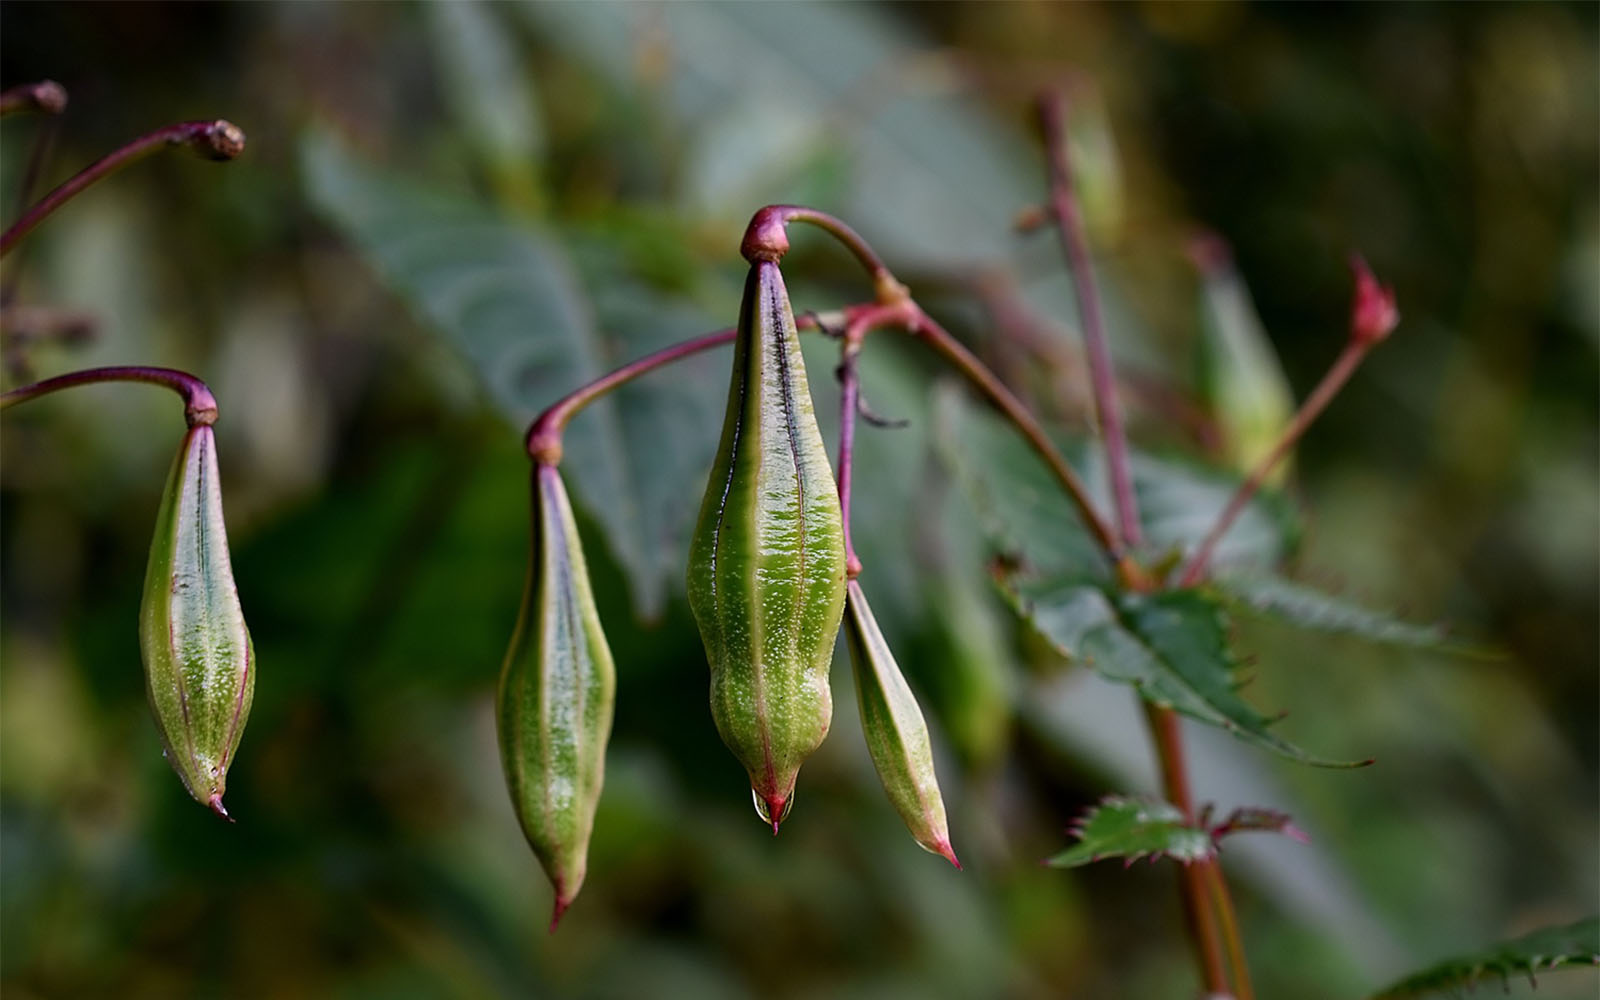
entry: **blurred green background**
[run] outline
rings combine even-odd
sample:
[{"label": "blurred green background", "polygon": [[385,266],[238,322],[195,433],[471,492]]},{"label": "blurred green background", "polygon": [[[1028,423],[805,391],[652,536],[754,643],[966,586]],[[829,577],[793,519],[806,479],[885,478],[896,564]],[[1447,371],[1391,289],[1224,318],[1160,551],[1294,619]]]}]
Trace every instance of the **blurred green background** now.
[{"label": "blurred green background", "polygon": [[[841,661],[833,737],[808,765],[782,837],[766,836],[705,708],[705,663],[681,597],[682,546],[721,418],[725,353],[635,387],[573,425],[571,474],[621,687],[588,884],[556,937],[544,934],[551,894],[506,804],[493,737],[492,688],[522,584],[529,528],[520,423],[581,378],[673,338],[733,322],[743,221],[767,201],[811,202],[853,222],[931,309],[1052,415],[1084,425],[1071,293],[1052,237],[1011,227],[1045,189],[1029,101],[1042,86],[1065,86],[1115,350],[1157,403],[1191,399],[1203,288],[1185,249],[1202,230],[1225,238],[1296,394],[1311,387],[1343,341],[1352,248],[1396,288],[1404,321],[1300,448],[1290,494],[1306,511],[1298,574],[1418,620],[1445,620],[1509,652],[1495,662],[1412,655],[1246,623],[1256,705],[1290,710],[1283,734],[1320,754],[1379,761],[1354,773],[1299,768],[1190,725],[1198,797],[1289,810],[1314,843],[1242,836],[1224,852],[1263,997],[1357,997],[1423,962],[1597,909],[1597,664],[1600,660],[1600,208],[1595,5],[906,4],[2,4],[0,84],[58,79],[72,99],[58,122],[14,116],[0,131],[0,204],[12,206],[35,137],[55,129],[41,189],[138,133],[179,118],[228,117],[249,134],[246,156],[224,167],[173,154],[136,166],[69,205],[5,261],[15,305],[83,310],[97,321],[87,344],[7,343],[7,387],[77,366],[136,362],[190,368],[213,386],[236,575],[261,665],[254,709],[229,784],[230,827],[191,802],[162,760],[143,696],[135,627],[146,544],[181,413],[169,397],[137,387],[94,387],[5,414],[0,479],[0,983],[8,997],[840,997],[1188,997],[1194,988],[1171,872],[1162,866],[1041,870],[1073,815],[1108,791],[1154,791],[1154,770],[1132,694],[1049,657],[988,592],[973,515],[935,457],[934,369],[892,334],[868,345],[866,393],[906,431],[864,430],[858,526],[873,604],[933,722],[961,873],[916,849],[875,785]],[[830,307],[870,295],[842,253],[798,230],[789,278],[797,309]],[[1132,402],[1136,435],[1153,449],[1189,447],[1169,408]],[[808,346],[825,433],[837,400],[827,345]],[[1593,973],[1541,977],[1540,996],[1593,996]],[[1045,348],[1045,365],[996,332],[1008,308]]]}]

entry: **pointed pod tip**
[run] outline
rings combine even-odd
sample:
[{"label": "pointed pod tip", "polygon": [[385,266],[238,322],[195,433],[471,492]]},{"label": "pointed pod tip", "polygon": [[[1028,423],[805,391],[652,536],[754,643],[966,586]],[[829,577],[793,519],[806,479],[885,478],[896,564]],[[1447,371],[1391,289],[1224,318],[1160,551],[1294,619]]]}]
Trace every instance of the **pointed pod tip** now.
[{"label": "pointed pod tip", "polygon": [[212,794],[205,804],[217,815],[230,823],[235,823],[236,821],[228,812],[224,806],[222,800],[221,792]]},{"label": "pointed pod tip", "polygon": [[762,822],[771,826],[774,836],[778,834],[781,823],[786,819],[793,806],[794,798],[792,792],[786,796],[779,794],[765,795],[752,786],[752,800],[758,816]]},{"label": "pointed pod tip", "polygon": [[558,894],[555,899],[551,918],[548,929],[548,933],[553,935],[557,930],[562,917],[571,905],[572,899]]},{"label": "pointed pod tip", "polygon": [[936,843],[935,848],[935,853],[949,861],[957,870],[964,870],[948,839],[944,839]]}]

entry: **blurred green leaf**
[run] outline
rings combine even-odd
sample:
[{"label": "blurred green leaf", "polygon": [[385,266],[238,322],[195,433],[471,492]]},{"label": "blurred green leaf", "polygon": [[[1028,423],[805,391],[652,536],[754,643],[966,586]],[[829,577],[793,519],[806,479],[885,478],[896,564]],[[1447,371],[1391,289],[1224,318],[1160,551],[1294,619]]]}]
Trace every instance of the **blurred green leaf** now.
[{"label": "blurred green leaf", "polygon": [[1076,581],[1042,583],[1011,579],[1002,583],[1017,609],[1061,654],[1086,664],[1108,679],[1134,686],[1145,700],[1230,732],[1242,740],[1300,762],[1324,767],[1348,767],[1360,764],[1315,758],[1269,732],[1272,721],[1238,698],[1237,663],[1229,646],[1226,619],[1220,604],[1199,591],[1170,591],[1147,595],[1119,593]]},{"label": "blurred green leaf", "polygon": [[444,95],[468,138],[482,155],[495,181],[496,189],[505,200],[523,207],[534,207],[538,197],[536,168],[544,146],[544,132],[539,110],[533,98],[533,81],[516,40],[495,4],[474,0],[454,0],[448,3],[429,4],[422,7],[432,30],[427,33],[440,66]]},{"label": "blurred green leaf", "polygon": [[1405,978],[1374,995],[1373,1000],[1421,996],[1473,988],[1487,975],[1499,976],[1503,985],[1512,974],[1523,974],[1536,984],[1535,974],[1560,968],[1577,968],[1583,966],[1600,966],[1600,918],[1591,918],[1569,925],[1542,929],[1469,955],[1447,960]]},{"label": "blurred green leaf", "polygon": [[1186,863],[1211,857],[1215,850],[1207,832],[1188,825],[1179,809],[1168,803],[1113,796],[1102,801],[1074,824],[1071,832],[1077,836],[1079,842],[1044,862],[1051,867],[1070,868],[1109,858],[1124,857],[1128,864],[1148,855],[1152,860],[1167,857]]},{"label": "blurred green leaf", "polygon": [[[1106,565],[1053,475],[1014,428],[968,401],[965,395],[951,388],[938,396],[936,441],[940,454],[971,498],[994,545],[1004,554],[1018,560],[1029,574],[1040,577],[1100,574]],[[1136,451],[1130,459],[1146,542],[1155,552],[1185,551],[1199,542],[1233,493],[1237,481],[1225,474],[1186,462],[1156,458]],[[1244,563],[1273,565],[1285,557],[1297,541],[1298,528],[1286,503],[1271,495],[1258,495],[1219,544],[1215,564]],[[1075,440],[1062,449],[1103,511],[1110,509],[1109,484],[1098,445]]]},{"label": "blurred green leaf", "polygon": [[[622,295],[619,277],[607,278],[610,289],[592,300],[553,234],[529,224],[509,221],[477,203],[401,182],[357,163],[326,133],[312,133],[303,145],[303,167],[312,199],[357,245],[390,287],[407,299],[431,327],[446,335],[476,369],[496,407],[520,429],[542,408],[611,367],[616,353],[637,350],[636,343],[612,344],[600,335],[595,316],[668,332],[703,331],[702,318],[653,299],[640,287]],[[664,446],[681,426],[690,434],[702,422],[704,386],[695,380],[666,380],[648,388],[597,400],[568,428],[564,464],[582,504],[603,527],[610,549],[630,575],[636,607],[647,617],[659,612],[680,558],[675,539],[684,515],[683,505],[654,501],[697,491],[687,467],[695,451]]]},{"label": "blurred green leaf", "polygon": [[1409,623],[1276,575],[1262,572],[1235,571],[1218,574],[1211,581],[1211,588],[1234,608],[1315,631],[1353,635],[1373,642],[1424,649],[1492,656],[1492,651],[1456,640],[1441,626]]}]

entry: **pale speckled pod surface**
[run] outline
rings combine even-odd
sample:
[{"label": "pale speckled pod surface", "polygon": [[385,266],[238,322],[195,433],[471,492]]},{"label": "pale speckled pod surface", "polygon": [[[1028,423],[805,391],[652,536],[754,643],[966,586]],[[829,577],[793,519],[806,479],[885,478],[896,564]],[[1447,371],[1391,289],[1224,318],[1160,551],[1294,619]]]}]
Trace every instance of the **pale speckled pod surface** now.
[{"label": "pale speckled pod surface", "polygon": [[946,813],[935,771],[929,731],[917,702],[880,631],[857,582],[849,582],[845,632],[853,669],[864,733],[870,754],[889,798],[919,844],[960,867],[949,840]]},{"label": "pale speckled pod surface", "polygon": [[552,928],[580,889],[586,873],[587,852],[603,782],[606,747],[612,724],[616,682],[613,660],[598,618],[574,516],[562,481],[555,467],[538,463],[533,474],[532,552],[522,605],[501,674],[497,695],[497,720],[502,761],[513,804],[526,837],[554,886],[556,896]]},{"label": "pale speckled pod surface", "polygon": [[844,604],[845,560],[841,514],[831,468],[815,419],[795,323],[777,264],[761,260],[751,267],[744,293],[723,434],[691,544],[687,593],[711,667],[711,709],[720,735],[747,771],[762,815],[775,827],[789,806],[799,767],[826,737],[833,710],[828,675]]},{"label": "pale speckled pod surface", "polygon": [[223,515],[214,434],[209,424],[189,429],[171,469],[158,513],[146,574],[140,619],[140,636],[149,702],[166,747],[166,757],[195,799],[220,813],[226,779],[252,703],[255,675],[254,651],[233,578]]}]

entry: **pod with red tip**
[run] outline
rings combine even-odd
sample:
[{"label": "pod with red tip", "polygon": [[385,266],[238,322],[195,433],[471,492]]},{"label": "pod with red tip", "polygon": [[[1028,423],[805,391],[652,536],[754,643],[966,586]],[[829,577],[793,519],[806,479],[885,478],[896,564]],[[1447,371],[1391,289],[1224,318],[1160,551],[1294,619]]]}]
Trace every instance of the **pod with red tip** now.
[{"label": "pod with red tip", "polygon": [[930,737],[922,712],[886,643],[856,580],[848,583],[845,629],[866,743],[886,793],[919,845],[961,868],[950,842],[946,813],[935,771]]},{"label": "pod with red tip", "polygon": [[169,475],[159,510],[145,578],[140,620],[140,635],[148,699],[165,745],[168,761],[196,800],[226,817],[222,802],[226,781],[252,703],[255,674],[254,651],[234,582],[223,514],[214,433],[209,423],[200,422],[188,429]]},{"label": "pod with red tip", "polygon": [[751,262],[738,324],[732,377],[722,436],[691,543],[687,595],[706,650],[711,676],[710,704],[720,736],[748,772],[758,814],[776,831],[791,806],[798,770],[827,734],[833,709],[828,676],[844,603],[845,563],[842,517],[834,478],[815,418],[792,309],[772,248],[746,248]]},{"label": "pod with red tip", "polygon": [[613,660],[601,627],[570,502],[556,467],[539,461],[533,472],[532,554],[521,607],[497,690],[497,723],[502,762],[512,802],[525,835],[555,889],[552,932],[585,880],[588,847],[603,783],[606,748],[612,725],[616,681]]}]

